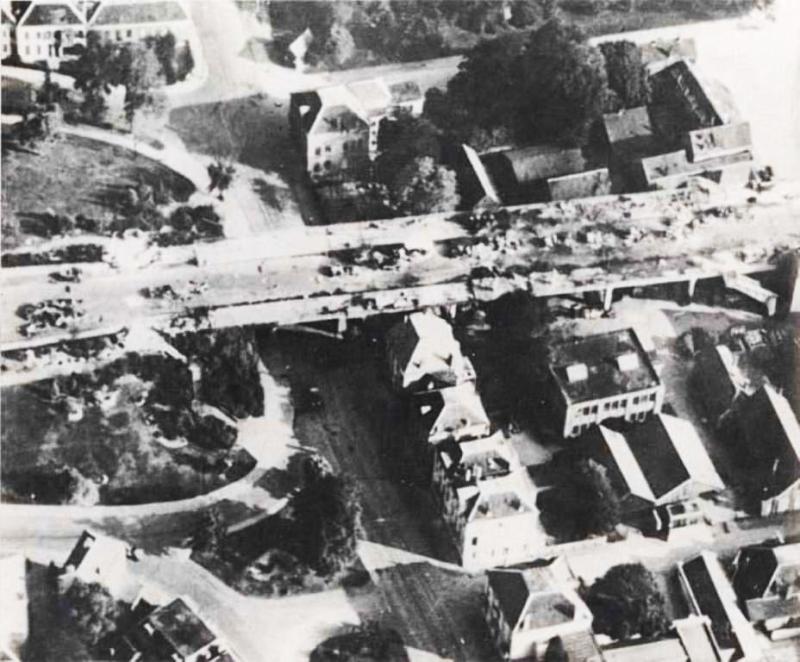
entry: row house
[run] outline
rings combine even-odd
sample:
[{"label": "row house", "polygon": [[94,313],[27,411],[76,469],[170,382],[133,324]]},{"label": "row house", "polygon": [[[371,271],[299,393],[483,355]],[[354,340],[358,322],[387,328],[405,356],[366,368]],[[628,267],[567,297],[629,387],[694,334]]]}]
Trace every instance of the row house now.
[{"label": "row house", "polygon": [[800,542],[791,544],[765,544],[749,546],[740,550],[735,561],[732,583],[743,610],[750,621],[759,625],[774,639],[800,635]]},{"label": "row house", "polygon": [[539,522],[539,514],[536,504],[536,489],[526,469],[521,464],[509,441],[500,433],[490,437],[461,443],[447,442],[437,448],[433,465],[431,485],[435,500],[453,536],[465,568],[474,569],[509,565],[523,562],[537,555],[546,544],[546,536]]},{"label": "row house", "polygon": [[424,98],[419,85],[412,81],[388,82],[382,77],[320,88],[315,90],[291,94],[289,113],[290,134],[300,149],[305,169],[313,182],[334,182],[360,179],[367,173],[372,162],[378,156],[378,137],[382,121],[404,112],[416,116],[421,114]]},{"label": "row house", "polygon": [[[629,426],[620,433],[602,425],[593,429],[585,436],[589,454],[607,469],[610,482],[620,498],[624,513],[629,515],[650,511],[654,508],[698,499],[702,496],[723,491],[725,487],[714,466],[695,428],[690,422],[670,415],[658,414],[641,423]],[[672,524],[679,526],[688,523],[678,517]]]},{"label": "row house", "polygon": [[664,398],[664,387],[638,337],[632,328],[573,339],[551,345],[549,363],[553,410],[564,438],[576,437],[602,421],[615,418],[642,421],[650,414],[660,413]]},{"label": "row house", "polygon": [[739,608],[734,590],[716,554],[705,550],[695,557],[678,564],[678,573],[680,584],[690,609],[694,615],[708,617],[716,648],[722,655],[724,660],[743,660],[749,662],[757,662],[764,659],[761,644],[753,627]]},{"label": "row house", "polygon": [[389,366],[392,384],[396,390],[414,393],[435,390],[475,382],[475,372],[471,362],[462,352],[460,344],[454,337],[452,328],[446,320],[431,313],[414,313],[409,315],[401,322],[390,329],[386,338]]},{"label": "row house", "polygon": [[566,655],[558,659],[580,660],[587,662],[594,662],[602,659],[592,634],[592,613],[575,591],[575,579],[563,558],[554,558],[519,568],[492,569],[487,572],[486,600],[485,605],[486,619],[495,644],[504,660],[540,660],[549,659],[548,649],[553,650],[555,641],[559,640]]}]

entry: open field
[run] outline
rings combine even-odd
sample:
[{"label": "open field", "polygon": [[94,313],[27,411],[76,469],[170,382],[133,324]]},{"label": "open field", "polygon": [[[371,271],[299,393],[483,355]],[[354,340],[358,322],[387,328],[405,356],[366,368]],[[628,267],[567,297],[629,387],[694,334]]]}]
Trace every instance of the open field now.
[{"label": "open field", "polygon": [[48,213],[74,217],[79,214],[99,221],[102,229],[110,228],[126,198],[127,189],[141,183],[152,186],[163,185],[173,198],[185,202],[193,191],[193,186],[179,175],[148,159],[121,148],[75,137],[65,137],[44,140],[31,149],[4,152],[2,174],[2,211],[3,223],[2,246],[5,250],[36,242],[49,231],[46,225]]}]

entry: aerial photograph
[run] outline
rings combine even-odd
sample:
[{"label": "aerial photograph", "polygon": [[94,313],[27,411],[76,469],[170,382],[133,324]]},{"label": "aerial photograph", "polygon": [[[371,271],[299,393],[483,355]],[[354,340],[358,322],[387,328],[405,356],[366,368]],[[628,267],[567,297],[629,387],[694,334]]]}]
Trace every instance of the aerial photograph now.
[{"label": "aerial photograph", "polygon": [[800,0],[2,0],[0,304],[0,662],[800,662]]}]

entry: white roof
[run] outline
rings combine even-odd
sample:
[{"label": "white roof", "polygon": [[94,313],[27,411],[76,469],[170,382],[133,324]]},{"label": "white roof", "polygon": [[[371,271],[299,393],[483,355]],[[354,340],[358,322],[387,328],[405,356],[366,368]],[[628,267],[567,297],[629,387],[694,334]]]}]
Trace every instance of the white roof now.
[{"label": "white roof", "polygon": [[797,458],[800,459],[800,425],[787,399],[768,384],[764,384],[763,388],[771,403],[776,413]]},{"label": "white roof", "polygon": [[441,432],[441,425],[451,426],[458,425],[462,427],[481,425],[489,426],[490,422],[474,383],[466,382],[455,386],[444,388],[439,391],[443,400],[443,405],[440,413],[432,428],[432,435]]},{"label": "white roof", "polygon": [[[522,466],[516,451],[510,440],[506,438],[502,432],[498,431],[493,435],[474,440],[466,441],[459,443],[459,447],[462,453],[461,462],[466,463],[470,462],[470,459],[488,453],[495,452],[507,461],[512,471]],[[446,450],[439,451],[446,469],[452,462],[450,455]]]},{"label": "white roof", "polygon": [[694,426],[690,422],[671,415],[659,414],[661,421],[672,443],[691,479],[709,487],[724,490],[725,486],[714,466]]},{"label": "white roof", "polygon": [[648,501],[655,502],[656,498],[641,468],[623,435],[604,426],[599,426],[599,430],[631,493],[632,494]]},{"label": "white roof", "polygon": [[371,79],[319,88],[317,93],[323,106],[335,106],[342,105],[347,107],[364,121],[368,121],[371,116],[382,113],[392,105],[392,96],[384,80],[380,78]]}]

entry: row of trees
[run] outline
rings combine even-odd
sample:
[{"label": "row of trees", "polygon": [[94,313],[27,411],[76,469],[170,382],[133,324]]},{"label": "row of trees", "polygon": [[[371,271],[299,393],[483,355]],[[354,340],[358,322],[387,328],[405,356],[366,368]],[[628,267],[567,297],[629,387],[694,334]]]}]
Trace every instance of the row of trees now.
[{"label": "row of trees", "polygon": [[647,101],[647,81],[639,49],[631,42],[619,42],[598,47],[591,45],[578,27],[557,18],[548,21],[524,39],[514,36],[483,42],[468,55],[445,91],[433,89],[428,92],[424,112],[426,117],[455,140],[468,143],[479,150],[502,144],[562,143],[570,145],[584,145],[592,126],[603,113],[639,105]]}]

